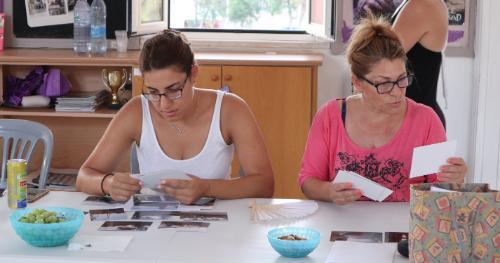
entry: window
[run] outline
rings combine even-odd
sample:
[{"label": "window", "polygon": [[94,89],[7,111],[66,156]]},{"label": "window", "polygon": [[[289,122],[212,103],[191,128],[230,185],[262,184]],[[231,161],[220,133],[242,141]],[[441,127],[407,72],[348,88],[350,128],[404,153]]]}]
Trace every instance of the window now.
[{"label": "window", "polygon": [[331,34],[325,34],[325,27],[330,27],[331,14],[327,10],[331,10],[332,0],[130,0],[132,4],[132,32],[137,34],[152,33],[168,27],[184,31],[248,32],[291,33],[300,33],[313,32],[309,29],[314,28],[316,32],[330,38]]},{"label": "window", "polygon": [[308,18],[307,12],[308,10],[308,0],[290,0],[286,1],[280,0],[170,0],[170,27],[178,29],[189,29],[227,31],[239,31],[243,30],[254,31],[300,31],[304,33]]}]

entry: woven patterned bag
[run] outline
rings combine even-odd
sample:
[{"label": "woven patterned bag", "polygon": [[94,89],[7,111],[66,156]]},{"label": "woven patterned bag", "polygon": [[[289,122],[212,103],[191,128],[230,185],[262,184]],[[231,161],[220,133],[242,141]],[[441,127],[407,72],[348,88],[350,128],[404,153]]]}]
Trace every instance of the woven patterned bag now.
[{"label": "woven patterned bag", "polygon": [[[468,262],[477,262],[500,263],[500,192],[488,190],[488,184],[461,184],[440,183],[436,184],[420,184],[412,185],[410,189],[410,217],[409,242],[410,262],[451,262],[455,263]],[[431,191],[431,186],[449,190],[454,192],[443,192]]]}]

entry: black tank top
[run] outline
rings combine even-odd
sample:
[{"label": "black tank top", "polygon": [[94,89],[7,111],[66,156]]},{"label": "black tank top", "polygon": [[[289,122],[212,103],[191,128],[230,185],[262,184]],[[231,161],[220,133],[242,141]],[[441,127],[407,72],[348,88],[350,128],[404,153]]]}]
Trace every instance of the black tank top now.
[{"label": "black tank top", "polygon": [[[416,81],[406,89],[406,96],[417,102],[430,106],[437,114],[446,128],[445,118],[443,113],[436,100],[438,83],[441,64],[442,62],[442,53],[433,51],[426,48],[421,45],[418,41],[407,53],[409,68],[416,76]],[[405,1],[397,8],[391,19],[392,24],[402,9],[409,1]]]}]

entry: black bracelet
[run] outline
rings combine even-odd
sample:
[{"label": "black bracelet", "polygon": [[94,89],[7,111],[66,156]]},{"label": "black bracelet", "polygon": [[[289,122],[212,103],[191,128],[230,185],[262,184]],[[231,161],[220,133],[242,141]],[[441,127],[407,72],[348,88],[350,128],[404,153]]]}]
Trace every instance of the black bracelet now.
[{"label": "black bracelet", "polygon": [[106,174],[102,177],[101,181],[101,185],[100,183],[102,193],[105,197],[106,196],[110,194],[105,193],[104,188],[104,182],[107,177],[110,176],[115,175],[113,174],[115,173],[111,172]]}]

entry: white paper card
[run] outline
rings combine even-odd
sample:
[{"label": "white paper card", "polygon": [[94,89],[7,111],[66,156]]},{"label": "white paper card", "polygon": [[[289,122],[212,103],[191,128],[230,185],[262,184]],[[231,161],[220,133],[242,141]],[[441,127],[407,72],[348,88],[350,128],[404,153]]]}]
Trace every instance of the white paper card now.
[{"label": "white paper card", "polygon": [[78,251],[82,250],[87,251],[93,251],[106,252],[117,251],[121,252],[125,251],[128,245],[134,237],[132,236],[97,236],[84,235],[80,236],[77,236],[70,241],[68,245],[68,251]]},{"label": "white paper card", "polygon": [[373,200],[381,202],[389,196],[393,191],[356,173],[354,172],[344,171],[340,170],[337,174],[335,178],[331,183],[352,183],[353,187],[362,191],[363,195]]},{"label": "white paper card", "polygon": [[394,254],[396,253],[397,243],[371,243],[347,241],[335,241],[325,262],[326,263],[364,263],[368,262],[373,263],[382,263],[393,262]]},{"label": "white paper card", "polygon": [[430,191],[433,192],[448,192],[446,193],[457,192],[455,191],[454,191],[438,187],[432,186],[431,185]]},{"label": "white paper card", "polygon": [[159,171],[140,174],[131,174],[131,177],[138,179],[142,181],[144,185],[144,187],[153,188],[157,188],[160,184],[162,180],[167,179],[172,179],[191,180],[191,178],[185,173],[180,171],[172,170],[163,170]]},{"label": "white paper card", "polygon": [[431,174],[439,172],[439,167],[446,164],[446,161],[448,158],[456,156],[456,148],[457,144],[456,140],[451,141],[418,147],[414,148],[412,160],[412,164],[410,174],[410,178]]}]

